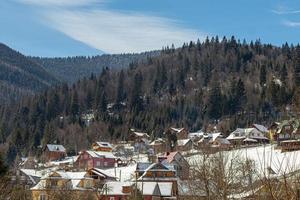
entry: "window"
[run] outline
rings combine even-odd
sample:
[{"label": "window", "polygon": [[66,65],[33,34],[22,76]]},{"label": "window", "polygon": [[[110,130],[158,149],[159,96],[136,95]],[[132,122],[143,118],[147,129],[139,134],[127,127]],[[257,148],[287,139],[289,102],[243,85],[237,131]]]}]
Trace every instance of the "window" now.
[{"label": "window", "polygon": [[108,163],[106,162],[104,162],[104,166],[108,166]]},{"label": "window", "polygon": [[110,197],[110,199],[108,200],[115,200],[115,198],[114,197]]},{"label": "window", "polygon": [[99,161],[97,161],[96,164],[97,167],[100,167],[101,166],[101,162]]},{"label": "window", "polygon": [[40,200],[46,200],[46,195],[44,194],[40,194],[39,199]]}]

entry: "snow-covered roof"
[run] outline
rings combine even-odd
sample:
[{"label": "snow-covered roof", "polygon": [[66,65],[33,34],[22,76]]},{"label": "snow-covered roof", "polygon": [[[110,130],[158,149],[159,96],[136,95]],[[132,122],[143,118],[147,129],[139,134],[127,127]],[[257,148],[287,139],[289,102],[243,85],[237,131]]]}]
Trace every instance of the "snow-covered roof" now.
[{"label": "snow-covered roof", "polygon": [[[143,174],[138,180],[145,180],[147,179],[146,175],[148,171],[152,171],[156,172],[159,171],[164,172],[171,171],[175,172],[174,167],[173,165],[169,165],[168,163],[153,163],[146,169],[145,170]],[[162,177],[162,180],[166,179],[170,179],[173,177]],[[155,177],[156,180],[158,180],[161,178],[159,177]]]},{"label": "snow-covered roof", "polygon": [[113,148],[111,144],[108,142],[96,142],[95,144],[99,146],[100,147],[109,148]]},{"label": "snow-covered roof", "polygon": [[188,138],[193,139],[191,138],[199,137],[199,138],[203,137],[204,133],[202,130],[198,130],[200,131],[190,133],[188,134]]},{"label": "snow-covered roof", "polygon": [[[57,171],[53,171],[55,172],[50,172],[46,174],[46,175],[42,177],[40,182],[32,188],[30,189],[32,190],[36,190],[45,189],[46,185],[46,180],[49,179],[63,179],[70,180],[71,185],[69,186],[73,189],[78,189],[78,185],[81,180],[84,179],[88,179],[84,176],[86,176],[87,172],[73,172]],[[58,175],[59,176],[54,176],[54,175]]]},{"label": "snow-covered roof", "polygon": [[146,133],[133,131],[135,132],[132,133],[138,137],[149,137],[147,138],[151,137]]},{"label": "snow-covered roof", "polygon": [[87,151],[86,151],[91,157],[96,158],[100,158],[102,157],[115,159],[115,157],[112,152],[95,151],[89,151],[91,150]]},{"label": "snow-covered roof", "polygon": [[214,142],[218,137],[222,135],[223,134],[219,132],[217,133],[211,133],[212,139],[211,137],[211,142]]},{"label": "snow-covered roof", "polygon": [[138,162],[136,167],[136,171],[144,171],[153,163],[147,162]]},{"label": "snow-covered roof", "polygon": [[157,145],[165,143],[165,139],[161,138],[157,138],[157,139],[151,142],[150,145],[153,145],[151,146],[156,145]]},{"label": "snow-covered roof", "polygon": [[183,139],[181,140],[177,140],[177,145],[180,146],[185,146],[189,141],[190,143],[191,139]]},{"label": "snow-covered roof", "polygon": [[268,129],[264,126],[259,124],[253,124],[253,127],[260,131],[260,132],[264,133],[268,133]]},{"label": "snow-covered roof", "polygon": [[108,172],[104,170],[97,168],[93,168],[91,169],[90,170],[90,171],[98,175],[99,176],[103,177],[104,178],[110,178],[115,179],[117,178]]},{"label": "snow-covered roof", "polygon": [[73,164],[77,160],[79,156],[73,156],[71,157],[66,157],[65,159],[57,161],[52,161],[49,163],[53,165],[68,164]]},{"label": "snow-covered roof", "polygon": [[184,130],[184,128],[177,128],[171,127],[170,129],[178,133]]},{"label": "snow-covered roof", "polygon": [[217,138],[216,140],[222,144],[228,145],[232,144],[225,138]]},{"label": "snow-covered roof", "polygon": [[105,182],[107,183],[103,186],[103,190],[106,190],[107,187],[107,191],[103,191],[105,195],[106,194],[112,196],[112,195],[116,195],[123,196],[129,195],[132,193],[124,193],[123,191],[123,187],[126,186],[131,186],[134,184],[131,182],[118,182],[112,181],[114,182]]},{"label": "snow-covered roof", "polygon": [[259,142],[255,139],[249,138],[247,138],[242,141],[244,142],[257,142],[255,143]]},{"label": "snow-covered roof", "polygon": [[47,144],[47,147],[49,151],[58,152],[65,152],[66,151],[63,145],[53,144]]},{"label": "snow-covered roof", "polygon": [[107,169],[103,170],[107,173],[115,175],[118,179],[118,180],[122,182],[127,181],[131,181],[133,178],[135,174],[136,166],[136,164],[132,165],[130,165],[123,167],[119,167]]},{"label": "snow-covered roof", "polygon": [[254,138],[257,139],[267,139],[265,140],[269,139],[265,137],[264,134],[255,128],[237,128],[236,130],[231,133],[230,134],[226,139],[230,140],[239,139],[244,139],[248,137]]}]

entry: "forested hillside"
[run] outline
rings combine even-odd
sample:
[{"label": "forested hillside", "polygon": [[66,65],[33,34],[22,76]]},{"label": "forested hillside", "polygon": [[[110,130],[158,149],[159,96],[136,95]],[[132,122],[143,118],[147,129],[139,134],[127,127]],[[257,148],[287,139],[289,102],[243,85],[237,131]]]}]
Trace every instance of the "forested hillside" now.
[{"label": "forested hillside", "polygon": [[17,100],[21,96],[31,94],[38,91],[45,89],[51,85],[58,83],[58,79],[57,79],[40,65],[39,64],[28,59],[21,54],[0,43],[0,100],[1,104]]},{"label": "forested hillside", "polygon": [[[145,63],[133,64],[127,69],[115,71],[106,67],[99,76],[92,76],[85,78],[70,86],[66,84],[46,91],[34,97],[24,98],[18,106],[2,106],[0,110],[0,141],[2,150],[7,152],[7,158],[10,162],[18,155],[27,155],[30,151],[39,152],[39,146],[51,142],[63,143],[72,153],[85,148],[93,141],[100,139],[110,140],[119,139],[126,139],[130,128],[148,132],[153,137],[162,136],[164,130],[169,126],[183,126],[193,131],[214,123],[225,133],[239,126],[243,127],[255,122],[267,125],[274,120],[293,114],[297,107],[298,86],[300,86],[300,47],[285,44],[281,47],[262,44],[258,41],[249,43],[237,41],[234,37],[228,39],[215,37],[208,41],[185,44],[180,49],[165,48],[157,58],[149,58]],[[85,126],[82,117],[84,113],[95,113],[95,121],[89,127]]]},{"label": "forested hillside", "polygon": [[77,81],[82,78],[89,76],[92,74],[99,75],[104,67],[108,67],[112,69],[119,68],[123,68],[127,67],[132,63],[145,61],[149,57],[154,57],[159,55],[159,51],[155,51],[151,52],[147,52],[138,54],[125,54],[105,55],[89,57],[78,57],[56,58],[40,58],[34,57],[29,59],[39,63],[47,69],[51,73],[62,80],[69,83],[73,83]]}]

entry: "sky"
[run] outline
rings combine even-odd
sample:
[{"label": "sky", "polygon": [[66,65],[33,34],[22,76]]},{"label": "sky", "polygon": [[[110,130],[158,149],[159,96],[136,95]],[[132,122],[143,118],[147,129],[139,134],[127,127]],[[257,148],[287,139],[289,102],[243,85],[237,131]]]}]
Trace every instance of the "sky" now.
[{"label": "sky", "polygon": [[0,41],[26,55],[47,57],[84,56],[96,55],[105,53],[109,54],[122,53],[135,53],[160,49],[165,46],[173,44],[178,48],[185,42],[200,40],[217,35],[221,37],[225,36],[230,37],[234,35],[237,39],[249,41],[259,39],[264,43],[269,43],[279,46],[286,42],[295,44],[299,43],[300,35],[300,2],[293,0],[198,0],[0,0]]}]

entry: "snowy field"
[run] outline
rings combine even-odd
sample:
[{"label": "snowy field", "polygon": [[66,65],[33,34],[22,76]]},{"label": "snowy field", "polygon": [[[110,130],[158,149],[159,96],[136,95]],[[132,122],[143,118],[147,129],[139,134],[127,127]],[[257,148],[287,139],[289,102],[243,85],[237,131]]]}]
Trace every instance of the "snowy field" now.
[{"label": "snowy field", "polygon": [[[278,176],[291,173],[296,171],[300,169],[300,151],[296,151],[288,152],[281,153],[281,149],[275,149],[276,145],[267,145],[263,146],[239,149],[228,151],[222,152],[224,158],[228,161],[235,159],[239,159],[244,160],[248,159],[254,161],[255,165],[255,168],[259,175],[266,175],[270,173],[270,169],[274,172],[273,176]],[[202,157],[201,153],[187,158],[187,159],[191,166],[201,162]]]}]

